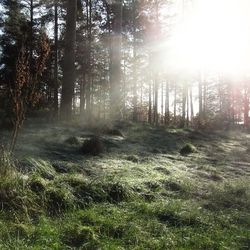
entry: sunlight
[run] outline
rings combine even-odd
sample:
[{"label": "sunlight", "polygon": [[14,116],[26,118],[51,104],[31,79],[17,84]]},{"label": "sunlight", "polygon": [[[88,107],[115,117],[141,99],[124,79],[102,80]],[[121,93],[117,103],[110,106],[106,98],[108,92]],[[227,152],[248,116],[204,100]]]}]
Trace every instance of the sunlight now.
[{"label": "sunlight", "polygon": [[197,0],[193,2],[192,9],[182,13],[180,20],[177,25],[170,46],[172,62],[176,68],[187,71],[194,71],[198,70],[213,71],[222,73],[239,74],[246,72],[249,68],[250,62],[249,60],[250,56],[250,3],[246,0]]}]

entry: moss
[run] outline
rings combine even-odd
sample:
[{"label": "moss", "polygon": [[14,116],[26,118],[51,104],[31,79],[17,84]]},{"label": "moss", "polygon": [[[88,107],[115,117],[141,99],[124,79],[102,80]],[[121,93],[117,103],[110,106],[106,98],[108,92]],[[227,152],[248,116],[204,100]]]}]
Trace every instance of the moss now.
[{"label": "moss", "polygon": [[116,136],[124,137],[123,133],[118,129],[108,129],[106,132],[106,134]]},{"label": "moss", "polygon": [[105,147],[100,137],[98,137],[96,136],[88,140],[84,141],[84,142],[81,148],[81,152],[84,154],[88,154],[90,155],[97,156],[105,152]]},{"label": "moss", "polygon": [[168,181],[164,181],[164,185],[167,190],[174,191],[183,191],[183,187],[182,187],[181,183],[180,183],[176,181],[170,180],[166,180]]},{"label": "moss", "polygon": [[64,141],[66,142],[64,143],[71,145],[80,145],[80,141],[77,137],[73,136],[74,137],[70,137]]},{"label": "moss", "polygon": [[139,163],[140,160],[138,156],[134,155],[130,155],[126,157],[126,160],[136,163]]},{"label": "moss", "polygon": [[180,150],[180,154],[186,156],[184,155],[188,155],[197,151],[195,147],[196,146],[194,146],[191,144],[187,144],[183,146]]},{"label": "moss", "polygon": [[58,162],[54,162],[52,165],[56,172],[59,173],[68,173],[72,171],[72,168],[68,165],[65,163]]}]

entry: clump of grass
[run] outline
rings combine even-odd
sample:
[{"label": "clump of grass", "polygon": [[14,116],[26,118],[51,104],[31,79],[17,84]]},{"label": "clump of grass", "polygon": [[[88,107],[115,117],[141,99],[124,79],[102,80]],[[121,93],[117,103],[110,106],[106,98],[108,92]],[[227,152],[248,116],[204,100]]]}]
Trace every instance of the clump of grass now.
[{"label": "clump of grass", "polygon": [[112,129],[110,129],[106,130],[106,134],[114,136],[117,136],[124,137],[124,135],[121,130],[114,128]]},{"label": "clump of grass", "polygon": [[71,247],[78,247],[76,248],[84,247],[84,249],[96,249],[96,248],[98,244],[97,237],[94,231],[91,227],[77,224],[74,224],[69,226],[63,231],[62,236],[62,241],[67,245]]},{"label": "clump of grass", "polygon": [[23,190],[22,186],[21,185],[21,175],[16,171],[14,162],[11,158],[9,153],[3,150],[1,150],[0,155],[0,202],[2,205],[3,210],[4,208],[8,209],[17,208],[17,207],[22,205],[22,200],[18,198],[20,197],[19,192]]},{"label": "clump of grass", "polygon": [[16,170],[15,164],[9,153],[2,151],[0,154],[0,202],[2,210],[8,213],[15,213],[17,218],[20,216],[27,219],[31,215],[33,211],[38,211],[38,206],[34,195],[27,185],[28,178]]},{"label": "clump of grass", "polygon": [[53,167],[50,162],[40,159],[35,159],[31,158],[30,160],[29,158],[30,165],[31,163],[33,167],[32,172],[37,174],[41,176],[46,179],[53,180],[56,174],[56,173],[55,169]]},{"label": "clump of grass", "polygon": [[46,187],[46,183],[45,179],[44,179],[41,177],[37,175],[34,175],[30,177],[28,181],[28,186],[33,192],[40,193],[45,191]]},{"label": "clump of grass", "polygon": [[16,236],[17,234],[20,238],[20,236],[24,238],[27,238],[31,236],[34,232],[34,226],[29,224],[21,223],[17,223],[19,224],[14,224],[13,226],[13,230]]},{"label": "clump of grass", "polygon": [[197,150],[195,146],[189,143],[187,143],[187,144],[183,146],[180,150],[180,154],[186,156],[184,155],[189,155],[189,154],[197,152]]},{"label": "clump of grass", "polygon": [[161,187],[161,183],[160,183],[156,181],[148,181],[146,182],[145,183],[145,184],[150,190],[156,192],[154,191],[158,191]]},{"label": "clump of grass", "polygon": [[248,182],[244,181],[240,180],[242,181],[227,182],[220,185],[212,186],[211,192],[209,193],[207,197],[208,201],[205,205],[205,207],[212,210],[233,209],[246,210],[250,210],[250,186]]},{"label": "clump of grass", "polygon": [[73,136],[71,137],[70,137],[64,141],[66,142],[64,143],[71,145],[80,145],[80,141],[77,137]]},{"label": "clump of grass", "polygon": [[99,136],[94,136],[94,137],[88,140],[84,141],[84,142],[81,148],[81,152],[84,154],[88,154],[90,155],[97,156],[105,152],[105,147],[102,141]]},{"label": "clump of grass", "polygon": [[70,166],[66,163],[62,162],[64,163],[60,162],[56,162],[52,163],[52,165],[53,167],[57,173],[63,173],[63,174],[71,172],[76,169],[72,169],[72,166]]},{"label": "clump of grass", "polygon": [[166,189],[172,191],[176,191],[176,192],[180,191],[184,191],[184,187],[183,187],[182,183],[178,182],[180,181],[170,180],[165,180],[167,181],[163,181],[165,182],[163,183]]},{"label": "clump of grass", "polygon": [[138,156],[134,155],[130,155],[126,157],[126,160],[130,161],[134,163],[139,163],[140,160]]},{"label": "clump of grass", "polygon": [[112,183],[105,183],[103,186],[104,189],[107,194],[108,201],[111,202],[115,202],[113,203],[119,202],[131,200],[134,196],[134,193],[131,188],[130,188],[126,185],[122,183],[114,182],[110,182]]},{"label": "clump of grass", "polygon": [[61,213],[65,211],[70,208],[73,208],[74,206],[75,200],[73,195],[70,191],[65,188],[61,187],[60,188],[52,186],[45,191],[45,199],[47,211],[49,215],[56,215]]},{"label": "clump of grass", "polygon": [[124,184],[116,182],[91,182],[82,180],[72,179],[69,183],[69,185],[73,187],[73,193],[76,197],[78,199],[78,203],[82,206],[85,206],[90,203],[109,202],[116,203],[130,200],[134,198],[134,193],[131,188],[128,187]]}]

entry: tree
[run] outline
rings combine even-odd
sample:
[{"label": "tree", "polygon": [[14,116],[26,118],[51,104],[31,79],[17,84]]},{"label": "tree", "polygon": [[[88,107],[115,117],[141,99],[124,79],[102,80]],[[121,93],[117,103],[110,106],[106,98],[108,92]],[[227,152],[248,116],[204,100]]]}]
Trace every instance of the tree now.
[{"label": "tree", "polygon": [[111,87],[110,91],[111,107],[111,115],[112,119],[120,119],[122,118],[121,109],[121,104],[122,100],[121,93],[121,46],[122,38],[121,34],[122,30],[122,0],[114,0],[111,6],[112,11],[114,15],[112,22],[112,37],[111,41],[112,45],[111,44],[110,65],[110,83]]},{"label": "tree", "polygon": [[64,48],[63,71],[62,91],[61,110],[60,112],[62,120],[72,120],[72,101],[74,93],[75,77],[75,56],[76,34],[76,27],[77,5],[77,0],[68,0],[67,3],[66,29],[64,44]]}]

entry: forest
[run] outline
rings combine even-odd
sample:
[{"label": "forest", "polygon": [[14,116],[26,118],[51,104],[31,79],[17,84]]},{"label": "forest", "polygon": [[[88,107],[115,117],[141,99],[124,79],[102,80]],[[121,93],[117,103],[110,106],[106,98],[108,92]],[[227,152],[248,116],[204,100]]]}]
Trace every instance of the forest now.
[{"label": "forest", "polygon": [[148,249],[152,250],[179,249],[250,249],[250,14],[250,4],[248,0],[0,0],[0,249],[59,249],[111,249]]}]

